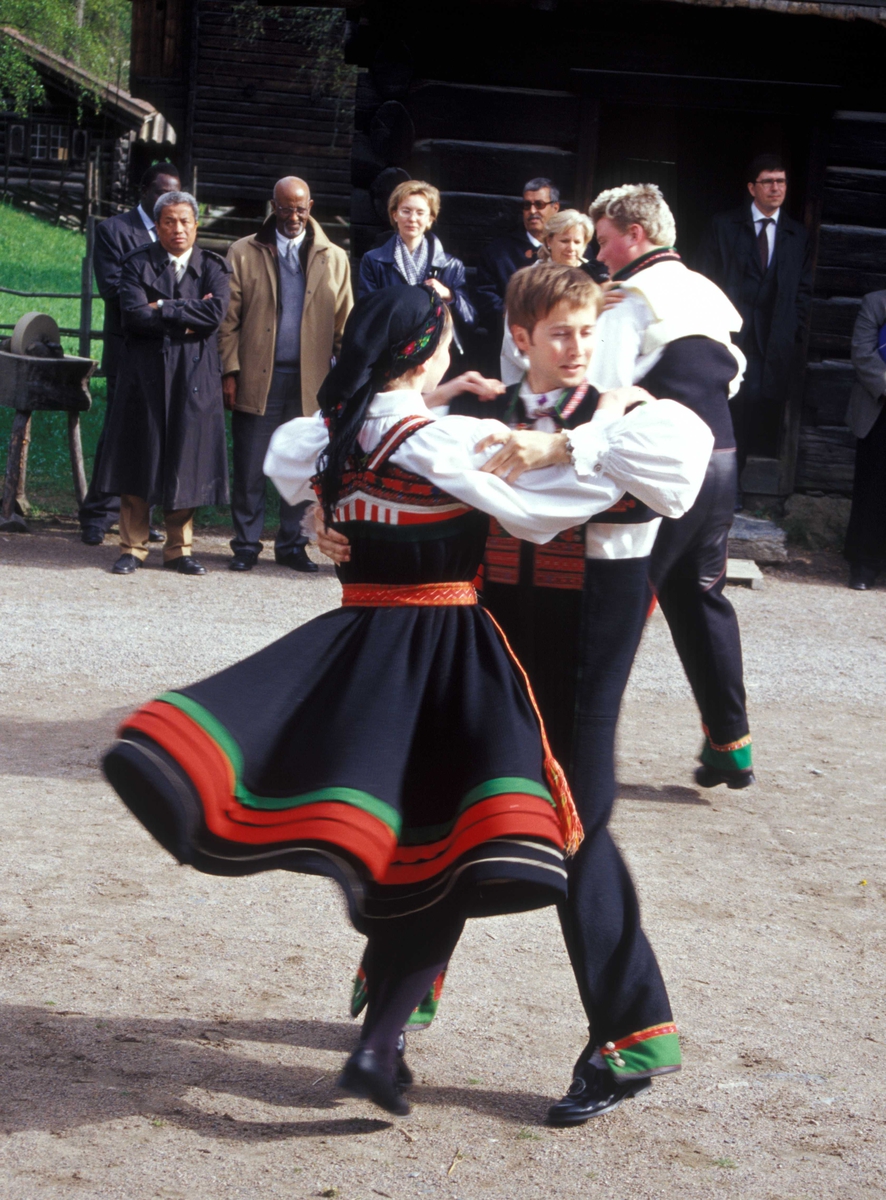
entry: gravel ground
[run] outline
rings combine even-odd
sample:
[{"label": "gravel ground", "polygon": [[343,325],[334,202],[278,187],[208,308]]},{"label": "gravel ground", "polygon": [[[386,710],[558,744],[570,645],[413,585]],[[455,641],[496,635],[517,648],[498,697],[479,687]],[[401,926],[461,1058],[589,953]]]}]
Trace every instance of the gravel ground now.
[{"label": "gravel ground", "polygon": [[8,1200],[279,1197],[523,1199],[537,1197],[858,1200],[884,1196],[886,1068],[883,803],[886,790],[886,590],[850,593],[834,565],[773,570],[762,590],[730,589],[741,620],[760,783],[749,792],[701,791],[691,781],[699,737],[696,713],[660,613],[651,618],[627,696],[620,737],[620,798],[613,827],[638,881],[647,926],[669,983],[684,1046],[685,1069],[618,1111],[571,1132],[543,1127],[545,1107],[564,1090],[583,1038],[580,1006],[552,912],[470,923],[455,957],[434,1029],[410,1038],[409,1058],[417,1078],[413,1114],[401,1122],[336,1092],[334,1078],[357,1033],[345,1014],[350,978],[361,949],[333,884],[279,873],[226,882],[178,868],[127,814],[98,774],[97,761],[120,716],[153,693],[223,667],[339,601],[330,567],[308,579],[265,563],[245,577],[224,570],[228,551],[221,536],[197,539],[209,576],[191,581],[150,569],[120,580],[106,573],[117,548],[87,549],[69,530],[45,528],[30,536],[0,537],[0,774],[0,1182]]}]

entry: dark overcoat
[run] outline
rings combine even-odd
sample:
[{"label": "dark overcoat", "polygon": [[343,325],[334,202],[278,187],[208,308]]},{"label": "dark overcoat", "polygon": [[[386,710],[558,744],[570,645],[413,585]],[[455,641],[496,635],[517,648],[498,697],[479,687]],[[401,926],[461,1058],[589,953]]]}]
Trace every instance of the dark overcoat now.
[{"label": "dark overcoat", "polygon": [[[169,511],[228,502],[226,437],[217,332],[228,306],[230,269],[223,257],[195,246],[181,282],[177,284],[168,253],[158,242],[135,249],[124,259],[119,295],[125,335],[125,350],[118,377],[116,395],[109,420],[98,486],[107,493],[136,495]],[[149,303],[163,299],[162,308],[151,308]]]},{"label": "dark overcoat", "polygon": [[760,361],[760,371],[749,370],[747,379],[759,379],[759,395],[746,397],[751,401],[784,400],[794,372],[799,365],[798,344],[802,339],[811,303],[812,281],[811,249],[804,226],[781,212],[776,226],[775,249],[766,272],[762,270],[750,203],[741,208],[715,216],[699,251],[696,267],[725,292],[741,314],[743,326],[736,340],[750,361]]},{"label": "dark overcoat", "polygon": [[104,302],[104,329],[102,369],[108,377],[116,377],[123,354],[124,334],[119,301],[119,293],[123,260],[129,252],[139,246],[152,244],[151,237],[136,207],[128,211],[101,222],[96,226],[94,256],[94,269],[98,290]]},{"label": "dark overcoat", "polygon": [[532,245],[525,229],[493,239],[484,249],[478,262],[476,277],[475,292],[480,319],[489,330],[494,333],[503,327],[504,298],[509,280],[516,271],[536,262],[539,248]]}]

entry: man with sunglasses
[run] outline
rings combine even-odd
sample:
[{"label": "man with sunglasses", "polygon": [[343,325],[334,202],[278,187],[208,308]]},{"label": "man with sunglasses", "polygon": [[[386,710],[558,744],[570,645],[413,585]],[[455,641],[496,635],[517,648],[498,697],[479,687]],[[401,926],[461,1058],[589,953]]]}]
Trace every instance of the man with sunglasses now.
[{"label": "man with sunglasses", "polygon": [[498,354],[504,331],[504,298],[509,280],[516,271],[535,262],[541,247],[545,224],[560,208],[560,191],[549,178],[539,177],[529,180],[524,186],[522,196],[522,228],[495,239],[486,246],[478,262],[476,280],[476,305],[480,319],[490,336],[490,344],[494,349],[489,373],[498,375]]},{"label": "man with sunglasses", "polygon": [[731,404],[740,474],[749,455],[778,458],[786,400],[794,375],[800,366],[800,349],[811,302],[811,248],[804,226],[782,212],[788,185],[783,159],[777,154],[761,154],[751,162],[747,175],[748,200],[741,208],[715,216],[699,252],[697,268],[721,287],[739,311],[744,326],[736,339],[748,361],[742,389]]},{"label": "man with sunglasses", "polygon": [[[345,321],[353,305],[349,263],[345,252],[330,242],[319,223],[310,215],[313,205],[308,184],[296,177],[285,177],[275,184],[271,214],[257,233],[233,243],[227,255],[232,268],[230,305],[219,335],[226,406],[232,410],[233,462],[232,520],[234,527],[232,570],[244,572],[254,567],[262,548],[266,482],[262,466],[272,434],[282,422],[317,411],[317,391],[338,352]],[[318,569],[307,554],[301,524],[306,504],[291,506],[280,498],[280,526],[275,541],[276,563],[308,574]]]}]

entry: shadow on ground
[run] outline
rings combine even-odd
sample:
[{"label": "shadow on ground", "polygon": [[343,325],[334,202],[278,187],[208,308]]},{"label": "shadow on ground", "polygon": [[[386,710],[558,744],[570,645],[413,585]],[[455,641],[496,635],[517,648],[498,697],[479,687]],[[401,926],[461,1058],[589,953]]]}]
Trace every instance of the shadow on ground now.
[{"label": "shadow on ground", "polygon": [[[335,1085],[345,1055],[356,1046],[358,1026],[337,1022],[285,1020],[211,1022],[186,1019],[100,1019],[82,1013],[27,1006],[6,1006],[0,1011],[0,1126],[6,1134],[29,1130],[58,1131],[140,1115],[154,1123],[175,1124],[208,1137],[237,1141],[365,1134],[389,1128],[390,1122],[367,1105],[367,1118],[309,1116],[304,1120],[247,1119],[225,1110],[240,1108],[243,1101],[284,1109],[327,1110],[334,1115],[347,1100]],[[423,1084],[410,1093],[419,1104],[463,1108],[524,1125],[543,1116],[551,1098],[531,1093],[464,1087],[436,1087]],[[250,1042],[274,1047],[277,1059],[285,1045],[338,1053],[334,1062],[325,1056],[309,1066],[261,1060],[249,1051]],[[205,1108],[194,1095],[194,1090],[205,1093]]]},{"label": "shadow on ground", "polygon": [[655,786],[639,784],[621,784],[617,784],[617,798],[623,800],[651,801],[675,804],[711,806],[711,800],[692,788],[676,785]]}]

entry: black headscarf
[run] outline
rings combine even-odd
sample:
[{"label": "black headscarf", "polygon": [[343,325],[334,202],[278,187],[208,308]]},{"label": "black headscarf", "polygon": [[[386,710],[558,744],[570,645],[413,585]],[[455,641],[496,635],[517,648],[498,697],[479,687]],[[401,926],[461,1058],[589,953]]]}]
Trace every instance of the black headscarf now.
[{"label": "black headscarf", "polygon": [[318,400],[329,430],[329,444],[319,463],[321,496],[326,522],[330,525],[348,460],[353,453],[371,400],[386,384],[425,362],[433,355],[447,326],[447,308],[434,290],[426,287],[397,285],[373,292],[358,300],[346,322],[339,358],[319,389]]}]

